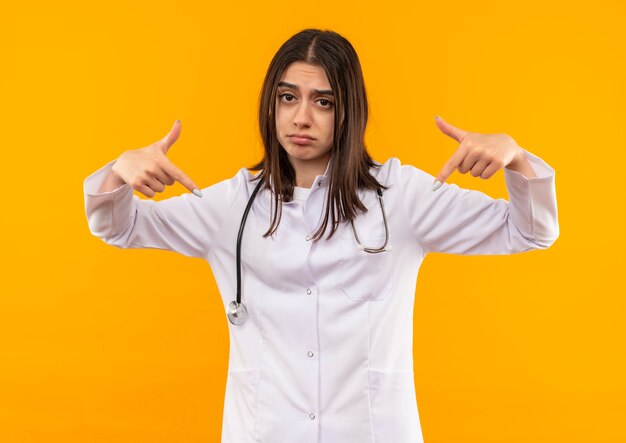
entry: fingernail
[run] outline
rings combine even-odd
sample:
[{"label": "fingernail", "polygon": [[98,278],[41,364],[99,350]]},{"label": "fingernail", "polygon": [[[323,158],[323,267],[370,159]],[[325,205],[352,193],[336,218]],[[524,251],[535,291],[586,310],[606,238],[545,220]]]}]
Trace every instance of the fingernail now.
[{"label": "fingernail", "polygon": [[438,179],[433,185],[433,186],[432,190],[434,191],[438,189],[442,184]]},{"label": "fingernail", "polygon": [[203,196],[202,192],[198,189],[197,188],[192,191],[194,195],[199,196],[197,197],[201,197]]}]

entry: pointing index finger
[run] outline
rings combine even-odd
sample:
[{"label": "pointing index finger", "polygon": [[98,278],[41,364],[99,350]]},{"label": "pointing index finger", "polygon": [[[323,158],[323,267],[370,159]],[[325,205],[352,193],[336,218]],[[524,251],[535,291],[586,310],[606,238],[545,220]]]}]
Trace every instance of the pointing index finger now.
[{"label": "pointing index finger", "polygon": [[195,195],[202,198],[202,193],[198,186],[180,169],[172,163],[169,159],[165,158],[163,169],[173,178],[184,186]]},{"label": "pointing index finger", "polygon": [[437,175],[433,184],[433,191],[437,190],[446,180],[457,168],[462,162],[465,157],[465,152],[460,146],[446,163]]}]

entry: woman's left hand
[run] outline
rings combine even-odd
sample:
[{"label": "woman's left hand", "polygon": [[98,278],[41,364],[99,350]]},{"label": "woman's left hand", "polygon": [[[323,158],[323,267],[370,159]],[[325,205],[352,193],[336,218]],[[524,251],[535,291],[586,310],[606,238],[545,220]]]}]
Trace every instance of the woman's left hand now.
[{"label": "woman's left hand", "polygon": [[458,128],[444,121],[441,117],[437,116],[435,120],[437,125],[442,132],[460,143],[457,149],[444,166],[436,177],[434,191],[456,170],[464,174],[470,171],[472,176],[487,179],[491,177],[499,170],[513,163],[523,161],[524,157],[523,150],[510,135],[501,133],[491,134],[484,134],[466,131]]}]

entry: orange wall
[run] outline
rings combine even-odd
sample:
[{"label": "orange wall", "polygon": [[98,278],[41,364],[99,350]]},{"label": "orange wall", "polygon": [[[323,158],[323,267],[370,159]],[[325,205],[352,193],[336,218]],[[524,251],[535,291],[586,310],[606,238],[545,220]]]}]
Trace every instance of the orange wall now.
[{"label": "orange wall", "polygon": [[[625,214],[624,169],[626,158],[624,30],[625,3],[603,0],[578,6],[569,1],[488,2],[322,2],[235,2],[233,6],[199,1],[11,4],[2,6],[0,33],[0,107],[2,163],[0,333],[0,442],[218,442],[228,361],[228,324],[207,262],[160,250],[119,250],[90,235],[84,213],[82,183],[85,177],[126,150],[142,147],[166,135],[176,118],[183,121],[182,135],[167,156],[203,188],[258,160],[261,153],[256,124],[257,97],[270,59],[283,41],[306,26],[332,29],[347,36],[361,57],[371,108],[366,144],[379,162],[394,155],[435,175],[458,145],[438,130],[432,117],[437,114],[459,128],[485,133],[504,132],[555,168],[561,236],[550,249],[509,256],[428,255],[421,270],[416,295],[414,353],[418,404],[426,443],[512,443],[523,442],[614,443],[626,441],[626,307],[624,285]],[[502,171],[486,181],[456,172],[447,181],[507,198]],[[187,191],[178,183],[156,197],[157,201]]]}]

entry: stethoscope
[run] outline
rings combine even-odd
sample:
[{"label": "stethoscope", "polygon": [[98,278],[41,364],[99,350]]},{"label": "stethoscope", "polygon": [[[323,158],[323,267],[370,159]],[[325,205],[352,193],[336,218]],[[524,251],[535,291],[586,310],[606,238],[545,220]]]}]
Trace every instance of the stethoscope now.
[{"label": "stethoscope", "polygon": [[[236,300],[231,301],[227,309],[227,314],[228,318],[233,325],[239,325],[245,322],[248,317],[248,312],[246,306],[241,300],[241,240],[247,217],[251,206],[263,182],[262,177],[254,190],[248,202],[241,221],[237,240],[236,253],[237,277],[237,287]],[[358,236],[353,220],[350,220],[355,239],[358,245],[359,249],[369,253],[378,253],[392,249],[387,246],[389,238],[389,233],[387,220],[382,197],[383,197],[382,190],[378,187],[377,193],[383,217],[385,230],[385,239],[384,243],[381,247],[377,248],[366,247],[362,245]]]}]

